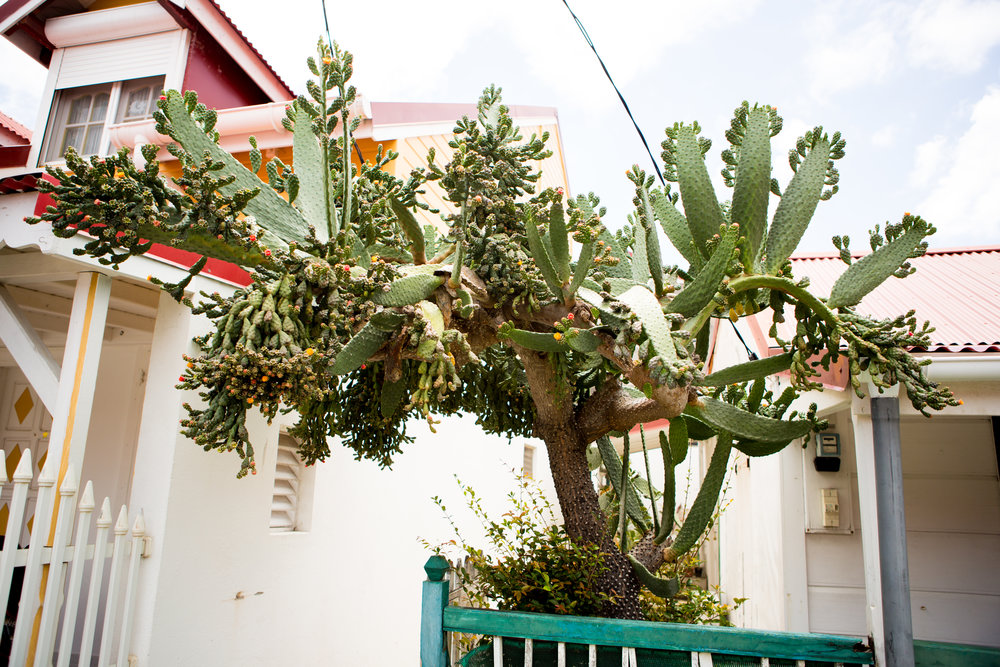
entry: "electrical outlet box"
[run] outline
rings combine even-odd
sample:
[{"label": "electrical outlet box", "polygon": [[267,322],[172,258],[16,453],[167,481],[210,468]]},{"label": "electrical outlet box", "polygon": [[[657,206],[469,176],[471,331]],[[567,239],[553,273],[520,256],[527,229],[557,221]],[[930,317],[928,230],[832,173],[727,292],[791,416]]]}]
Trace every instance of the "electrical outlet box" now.
[{"label": "electrical outlet box", "polygon": [[840,528],[840,512],[839,493],[838,489],[831,489],[821,489],[822,498],[823,526],[826,528]]}]

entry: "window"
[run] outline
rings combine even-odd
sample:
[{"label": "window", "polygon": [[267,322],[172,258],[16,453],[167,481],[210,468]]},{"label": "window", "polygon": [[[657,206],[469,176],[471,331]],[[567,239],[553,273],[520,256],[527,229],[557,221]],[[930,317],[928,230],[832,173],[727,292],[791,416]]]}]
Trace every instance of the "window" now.
[{"label": "window", "polygon": [[71,146],[82,155],[106,154],[110,148],[107,128],[109,124],[140,120],[151,117],[156,99],[163,87],[164,77],[160,76],[126,81],[64,89],[57,91],[50,120],[42,162],[60,160]]},{"label": "window", "polygon": [[298,522],[305,468],[297,452],[298,446],[294,439],[282,432],[279,437],[270,519],[270,529],[275,532],[293,531],[299,528]]}]

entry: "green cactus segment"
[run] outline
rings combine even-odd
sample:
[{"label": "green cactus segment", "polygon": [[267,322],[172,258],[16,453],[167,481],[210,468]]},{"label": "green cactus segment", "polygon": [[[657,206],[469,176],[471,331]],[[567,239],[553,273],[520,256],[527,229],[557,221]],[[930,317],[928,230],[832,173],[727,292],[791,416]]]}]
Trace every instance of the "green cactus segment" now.
[{"label": "green cactus segment", "polygon": [[717,199],[705,164],[702,146],[697,137],[695,126],[679,125],[676,129],[676,149],[675,153],[680,193],[690,231],[698,249],[703,251],[707,243],[725,221]]},{"label": "green cactus segment", "polygon": [[559,202],[554,202],[550,208],[549,225],[549,236],[554,266],[560,284],[565,284],[569,279],[571,274],[570,263],[569,241],[563,208]]},{"label": "green cactus segment", "polygon": [[377,326],[373,322],[369,322],[361,330],[357,332],[336,356],[333,363],[329,368],[329,372],[333,375],[343,375],[359,368],[368,361],[370,357],[378,351],[389,337],[390,333]]},{"label": "green cactus segment", "polygon": [[415,304],[431,295],[436,288],[443,284],[445,278],[442,276],[422,274],[415,274],[399,278],[390,284],[388,291],[375,292],[370,299],[376,304],[388,307],[398,307]]},{"label": "green cactus segment", "polygon": [[746,241],[742,250],[744,267],[751,271],[766,229],[771,177],[771,114],[767,107],[756,107],[748,112],[745,131],[740,148],[731,211],[731,220],[739,224]]},{"label": "green cactus segment", "polygon": [[[559,339],[555,338],[553,334],[527,331],[511,327],[498,332],[499,336],[510,340],[517,345],[524,348],[544,352],[560,352],[565,350]],[[559,334],[561,338],[563,334]]]},{"label": "green cactus segment", "polygon": [[704,441],[717,436],[716,430],[711,427],[690,413],[695,409],[693,405],[689,405],[685,410],[682,416],[686,424],[688,432],[689,440]]},{"label": "green cactus segment", "polygon": [[338,232],[333,205],[334,198],[332,194],[329,173],[323,153],[323,149],[312,129],[312,117],[301,104],[296,103],[294,113],[293,150],[295,173],[299,181],[299,188],[295,203],[307,222],[314,227],[317,238],[322,242],[326,242]]},{"label": "green cactus segment", "polygon": [[704,259],[695,247],[687,221],[683,215],[665,195],[658,195],[654,193],[652,197],[651,205],[664,232],[670,242],[689,263],[693,271],[699,270],[704,263]]},{"label": "green cactus segment", "polygon": [[187,152],[195,156],[208,154],[212,160],[224,164],[223,172],[234,178],[233,182],[219,187],[219,191],[228,196],[233,196],[240,190],[258,190],[257,195],[250,199],[244,210],[255,217],[258,224],[272,234],[260,240],[265,242],[269,239],[274,240],[304,242],[308,234],[308,224],[302,214],[271,188],[264,186],[260,179],[219,146],[217,142],[202,129],[190,114],[183,95],[179,91],[170,90],[161,104],[169,122],[163,129],[174,140],[183,146]]},{"label": "green cactus segment", "polygon": [[626,252],[620,245],[617,240],[607,229],[603,229],[598,237],[598,241],[602,243],[611,250],[611,255],[620,260],[617,264],[603,266],[602,269],[608,276],[617,278],[632,279],[632,272],[631,263]]},{"label": "green cactus segment", "polygon": [[576,335],[566,335],[566,341],[570,348],[579,352],[586,353],[592,353],[596,351],[601,344],[601,340],[596,334],[585,330],[575,329],[571,331]]},{"label": "green cactus segment", "polygon": [[426,324],[425,336],[423,341],[418,346],[416,353],[419,358],[429,360],[433,357],[441,336],[445,330],[444,315],[437,304],[425,300],[418,302],[417,306]]},{"label": "green cactus segment", "polygon": [[818,138],[798,167],[794,176],[782,196],[775,212],[766,243],[766,268],[769,273],[777,272],[794,251],[811,220],[822,194],[831,155],[831,142],[825,138]]},{"label": "green cactus segment", "polygon": [[834,284],[827,305],[831,308],[838,308],[856,305],[866,295],[891,276],[912,254],[927,233],[928,225],[923,219],[916,217],[910,229],[897,238],[850,265]]},{"label": "green cactus segment", "polygon": [[676,577],[669,579],[661,578],[652,573],[640,562],[634,557],[628,554],[628,560],[632,566],[638,580],[655,596],[666,599],[672,598],[679,592],[679,582]]},{"label": "green cactus segment", "polygon": [[622,315],[610,309],[608,304],[598,292],[591,288],[586,286],[581,286],[577,291],[577,296],[599,313],[602,323],[609,325],[620,325],[623,321]]},{"label": "green cactus segment", "polygon": [[401,379],[394,382],[388,382],[384,383],[380,400],[380,412],[383,418],[388,419],[392,418],[401,403],[406,390],[406,383],[405,379]]},{"label": "green cactus segment", "polygon": [[529,248],[536,265],[542,274],[544,280],[552,292],[557,296],[562,297],[562,283],[559,279],[549,254],[540,236],[535,220],[529,215],[525,220],[525,226]]},{"label": "green cactus segment", "polygon": [[575,295],[577,291],[585,279],[592,265],[594,248],[592,243],[586,243],[581,246],[580,254],[573,272],[572,280],[568,291],[570,296]]},{"label": "green cactus segment", "polygon": [[671,546],[664,550],[664,561],[672,562],[692,548],[706,528],[714,512],[724,480],[732,447],[732,438],[727,436],[720,436],[698,494],[688,513],[686,518]]},{"label": "green cactus segment", "polygon": [[412,212],[395,198],[390,198],[390,205],[396,217],[399,226],[410,242],[410,249],[414,264],[421,265],[426,263],[425,237],[424,233]]},{"label": "green cactus segment", "polygon": [[709,397],[701,397],[705,407],[694,409],[697,415],[710,425],[733,434],[739,438],[771,443],[782,442],[805,436],[812,429],[812,423],[806,420],[787,421],[765,417],[750,413],[723,401]]},{"label": "green cactus segment", "polygon": [[383,310],[373,314],[369,322],[376,327],[388,333],[392,333],[402,325],[406,318],[403,314],[390,310]]},{"label": "green cactus segment", "polygon": [[666,362],[677,360],[677,354],[670,328],[662,311],[659,302],[649,289],[643,286],[635,286],[618,297],[636,316],[641,323],[656,353]]},{"label": "green cactus segment", "polygon": [[740,441],[735,444],[734,447],[744,454],[750,457],[759,457],[768,456],[784,449],[792,441],[779,442]]},{"label": "green cactus segment", "polygon": [[704,385],[719,387],[735,383],[743,382],[775,374],[789,369],[792,361],[792,353],[784,353],[779,355],[751,361],[721,369],[705,377]]},{"label": "green cactus segment", "polygon": [[[664,469],[664,477],[662,506],[659,529],[654,537],[654,543],[658,544],[663,542],[672,532],[674,525],[674,513],[676,501],[675,457],[671,443],[665,432],[660,431],[659,436],[660,446]],[[687,451],[687,443],[685,442],[683,451]],[[675,419],[674,421],[684,422],[683,420]]]},{"label": "green cactus segment", "polygon": [[629,518],[643,531],[649,530],[649,520],[645,513],[638,495],[633,485],[629,482],[625,485],[628,493],[622,494],[621,481],[623,468],[622,461],[618,456],[609,438],[605,435],[597,440],[597,445],[609,478],[620,500],[625,497],[625,507]]},{"label": "green cactus segment", "polygon": [[[644,187],[640,187],[640,192],[643,209],[643,215],[639,216],[644,234],[648,268],[653,280],[656,295],[660,297],[663,293],[663,271],[661,254],[659,242],[653,222],[654,216],[650,203],[649,191]],[[638,236],[639,229],[635,229]]]},{"label": "green cactus segment", "polygon": [[693,280],[684,287],[667,305],[667,311],[691,317],[697,314],[709,303],[718,291],[730,265],[739,235],[739,228],[735,225],[729,225],[725,229],[716,249],[711,258]]},{"label": "green cactus segment", "polygon": [[399,272],[405,276],[418,275],[432,275],[436,273],[450,271],[450,267],[441,263],[433,264],[409,265],[402,265],[398,268]]},{"label": "green cactus segment", "polygon": [[634,221],[633,249],[633,255],[631,259],[631,272],[632,280],[638,284],[645,285],[650,277],[646,235],[640,222]]},{"label": "green cactus segment", "polygon": [[673,457],[673,466],[677,466],[685,460],[689,449],[689,443],[691,439],[689,432],[689,421],[683,418],[676,418],[670,421],[669,428],[669,436],[663,436],[668,437],[670,449]]}]

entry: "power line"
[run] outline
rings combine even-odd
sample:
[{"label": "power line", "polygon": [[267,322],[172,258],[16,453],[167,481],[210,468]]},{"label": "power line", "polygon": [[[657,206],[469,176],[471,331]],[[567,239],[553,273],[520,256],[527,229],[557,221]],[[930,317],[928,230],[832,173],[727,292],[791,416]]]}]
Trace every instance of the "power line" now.
[{"label": "power line", "polygon": [[[580,20],[569,6],[567,0],[562,0],[584,38],[597,58],[608,80],[614,89],[642,142],[653,165],[661,185],[666,185],[658,164],[653,156],[643,132],[637,123],[623,95],[615,83],[611,75],[588,33]],[[758,358],[744,340],[738,329],[733,322],[729,320],[731,325],[739,340],[743,345],[751,361]]]},{"label": "power line", "polygon": [[630,119],[642,142],[653,165],[655,171],[662,185],[666,185],[657,162],[653,156],[645,137],[641,129],[638,125],[624,97],[613,80],[613,79],[603,60],[598,53],[594,44],[582,23],[573,11],[568,4],[567,0],[563,0],[563,2],[583,36],[597,58],[607,78],[610,82]]}]

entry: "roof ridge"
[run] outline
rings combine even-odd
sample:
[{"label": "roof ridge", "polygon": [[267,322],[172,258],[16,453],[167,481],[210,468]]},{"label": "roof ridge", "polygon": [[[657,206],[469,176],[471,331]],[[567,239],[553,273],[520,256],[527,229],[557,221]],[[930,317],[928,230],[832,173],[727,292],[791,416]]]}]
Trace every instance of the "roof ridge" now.
[{"label": "roof ridge", "polygon": [[[984,244],[986,245],[968,246],[959,246],[940,248],[928,248],[924,255],[943,255],[948,254],[952,255],[988,252],[1000,252],[1000,244]],[[794,254],[789,258],[793,261],[800,260],[811,260],[840,259],[839,253],[833,252],[805,252],[807,253]],[[869,252],[851,252],[852,258],[859,258],[871,253]]]}]

